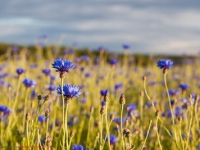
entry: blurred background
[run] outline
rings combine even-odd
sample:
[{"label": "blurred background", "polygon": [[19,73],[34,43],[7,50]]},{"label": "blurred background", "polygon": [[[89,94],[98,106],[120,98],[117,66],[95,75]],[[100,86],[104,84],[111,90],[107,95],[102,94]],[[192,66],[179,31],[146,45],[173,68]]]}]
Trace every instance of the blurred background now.
[{"label": "blurred background", "polygon": [[88,48],[93,50],[97,50],[99,46],[103,46],[108,50],[114,52],[123,52],[123,44],[130,44],[130,53],[180,55],[184,54],[189,55],[195,55],[199,53],[200,47],[200,0],[161,0],[126,0],[122,1],[112,0],[91,1],[87,0],[66,1],[42,0],[27,1],[19,0],[16,1],[12,0],[10,1],[1,1],[0,10],[0,43],[7,43],[27,45],[25,46],[38,44],[45,45],[53,44],[58,45],[76,46],[80,48]]}]

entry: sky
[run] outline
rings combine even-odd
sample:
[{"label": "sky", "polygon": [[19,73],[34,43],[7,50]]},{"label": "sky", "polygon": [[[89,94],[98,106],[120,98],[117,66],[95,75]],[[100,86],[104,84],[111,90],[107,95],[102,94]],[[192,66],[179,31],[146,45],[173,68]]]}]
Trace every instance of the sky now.
[{"label": "sky", "polygon": [[0,7],[0,42],[13,43],[27,45],[37,44],[40,37],[44,35],[47,36],[44,44],[51,44],[71,46],[76,43],[79,48],[87,48],[96,50],[100,45],[111,51],[123,52],[122,44],[130,44],[130,53],[157,54],[194,55],[200,53],[200,0],[98,0],[58,0],[35,0],[31,1],[17,0],[2,1]]}]

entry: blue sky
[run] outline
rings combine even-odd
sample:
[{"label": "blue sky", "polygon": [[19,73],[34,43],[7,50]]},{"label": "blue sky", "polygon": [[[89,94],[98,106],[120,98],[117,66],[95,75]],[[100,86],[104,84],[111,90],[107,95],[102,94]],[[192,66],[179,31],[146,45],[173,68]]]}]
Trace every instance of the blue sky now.
[{"label": "blue sky", "polygon": [[35,0],[31,1],[17,0],[12,0],[8,1],[1,1],[0,10],[0,42],[9,42],[22,44],[26,45],[31,44],[36,44],[39,36],[45,35],[49,36],[45,44],[59,44],[71,46],[73,42],[77,42],[79,48],[87,47],[91,49],[96,49],[100,46],[103,46],[111,51],[116,51],[123,52],[122,44],[126,43],[131,45],[130,51],[134,53],[141,53],[152,54],[156,53],[163,54],[197,54],[200,50],[200,0],[125,0],[93,0],[76,0],[66,1],[62,0],[58,1],[52,0]]}]

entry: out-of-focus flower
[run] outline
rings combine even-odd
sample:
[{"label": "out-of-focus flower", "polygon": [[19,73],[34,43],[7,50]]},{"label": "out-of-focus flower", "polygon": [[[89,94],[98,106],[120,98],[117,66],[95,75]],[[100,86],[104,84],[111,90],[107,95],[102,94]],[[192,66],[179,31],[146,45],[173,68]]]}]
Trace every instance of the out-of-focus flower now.
[{"label": "out-of-focus flower", "polygon": [[51,72],[51,70],[49,69],[43,69],[42,72],[47,76],[49,76]]},{"label": "out-of-focus flower", "polygon": [[0,121],[5,121],[11,112],[11,108],[10,110],[7,106],[3,105],[0,105]]},{"label": "out-of-focus flower", "polygon": [[122,47],[126,50],[128,50],[130,47],[131,46],[127,44],[123,44]]},{"label": "out-of-focus flower", "polygon": [[86,148],[81,145],[74,144],[72,147],[72,150],[86,150]]},{"label": "out-of-focus flower", "polygon": [[162,59],[157,62],[157,66],[162,69],[168,69],[172,67],[173,67],[173,62],[170,60],[168,59],[164,60],[166,59]]},{"label": "out-of-focus flower", "polygon": [[[110,134],[110,144],[113,145],[118,141],[118,138],[112,134]],[[108,139],[105,140],[108,141]]]},{"label": "out-of-focus flower", "polygon": [[19,76],[20,75],[24,73],[24,69],[20,68],[18,68],[17,70],[16,68],[16,72]]},{"label": "out-of-focus flower", "polygon": [[186,91],[189,87],[189,85],[184,83],[180,84],[179,87],[183,90],[181,91]]},{"label": "out-of-focus flower", "polygon": [[56,90],[56,86],[54,85],[49,85],[48,90],[51,92]]},{"label": "out-of-focus flower", "polygon": [[26,88],[33,87],[36,85],[36,82],[33,80],[25,78],[23,81],[23,85],[24,84]]},{"label": "out-of-focus flower", "polygon": [[117,64],[117,60],[115,59],[110,59],[109,63],[112,65],[116,65]]}]

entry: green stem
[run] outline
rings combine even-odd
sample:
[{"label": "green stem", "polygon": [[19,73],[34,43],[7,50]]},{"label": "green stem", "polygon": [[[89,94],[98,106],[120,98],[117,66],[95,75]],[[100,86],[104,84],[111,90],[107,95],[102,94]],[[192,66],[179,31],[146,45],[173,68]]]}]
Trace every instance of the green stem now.
[{"label": "green stem", "polygon": [[[46,128],[46,139],[47,141],[48,133],[48,125],[49,121],[47,117]],[[47,148],[47,144],[45,142],[45,144]]]},{"label": "green stem", "polygon": [[120,120],[121,118],[120,122],[120,126],[121,136],[121,140],[122,144],[121,147],[122,145],[122,150],[124,149],[124,141],[123,136],[122,123],[123,109],[123,105],[121,105],[121,113]]},{"label": "green stem", "polygon": [[141,150],[143,150],[144,147],[146,143],[150,130],[152,122],[152,121],[151,119],[149,125],[148,129],[147,134],[145,138],[145,140],[141,148]]},{"label": "green stem", "polygon": [[69,145],[69,149],[70,149],[72,140],[72,137],[70,137]]},{"label": "green stem", "polygon": [[108,141],[109,150],[111,150],[110,143],[110,136],[108,123],[107,118],[107,111],[108,107],[106,103],[105,108],[106,106],[105,117],[106,128]]},{"label": "green stem", "polygon": [[166,77],[167,73],[164,73],[164,80],[165,86],[167,93],[169,105],[172,117],[172,121],[173,125],[175,124],[174,119],[174,115],[171,104],[170,99],[169,91],[168,88],[166,80]]},{"label": "green stem", "polygon": [[100,132],[100,136],[99,149],[102,150],[102,141],[103,137],[102,137],[103,123],[103,115],[101,113],[101,119]]},{"label": "green stem", "polygon": [[90,126],[92,117],[92,113],[91,113],[89,118],[88,127],[86,141],[86,145],[88,145],[88,142],[90,130]]},{"label": "green stem", "polygon": [[25,94],[25,102],[23,116],[23,128],[25,133],[25,121],[26,117],[25,119],[26,114],[27,104],[27,97],[28,93],[28,89],[27,87]]},{"label": "green stem", "polygon": [[62,113],[63,119],[63,135],[62,139],[63,143],[63,150],[65,149],[65,106],[64,99],[63,90],[63,86],[64,82],[63,84],[63,78],[61,78],[61,94],[63,106],[63,113],[62,111],[63,115]]},{"label": "green stem", "polygon": [[68,144],[68,126],[67,122],[68,118],[68,104],[66,103],[65,117],[65,123],[64,121],[65,126],[65,130],[66,134],[65,133],[66,137],[66,140],[67,150],[69,149]]},{"label": "green stem", "polygon": [[160,140],[158,129],[158,117],[157,115],[156,122],[156,129],[157,139],[159,144],[160,150],[162,150],[162,146]]}]

